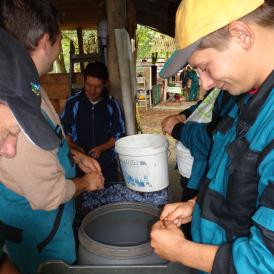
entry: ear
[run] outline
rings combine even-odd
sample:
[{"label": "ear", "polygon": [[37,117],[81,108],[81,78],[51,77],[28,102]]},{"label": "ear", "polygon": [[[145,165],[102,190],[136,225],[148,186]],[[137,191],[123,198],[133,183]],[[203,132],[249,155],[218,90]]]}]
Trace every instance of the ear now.
[{"label": "ear", "polygon": [[238,43],[245,49],[248,49],[252,47],[254,43],[255,39],[255,35],[251,27],[246,23],[242,21],[234,21],[228,25],[228,29],[230,36],[231,37],[237,39]]},{"label": "ear", "polygon": [[45,34],[44,33],[38,42],[37,49],[42,49],[43,51],[47,51],[47,49],[49,41],[49,35],[50,34],[46,33]]}]

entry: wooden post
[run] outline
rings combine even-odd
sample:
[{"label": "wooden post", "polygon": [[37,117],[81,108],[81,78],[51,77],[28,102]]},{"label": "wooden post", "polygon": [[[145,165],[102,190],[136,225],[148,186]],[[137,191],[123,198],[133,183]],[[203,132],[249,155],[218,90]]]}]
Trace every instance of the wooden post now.
[{"label": "wooden post", "polygon": [[119,29],[126,28],[127,21],[126,14],[126,0],[106,0],[107,21],[108,23],[108,62],[109,78],[110,94],[113,95],[122,105],[122,99],[121,82],[119,73],[119,69],[117,53],[115,38],[114,29]]},{"label": "wooden post", "polygon": [[135,43],[135,45],[133,45],[133,55],[134,65],[136,66],[137,55],[136,44],[136,31],[137,27],[136,10],[135,0],[127,0],[127,22],[128,26],[127,29],[130,39],[134,39]]},{"label": "wooden post", "polygon": [[135,32],[137,27],[136,18],[136,11],[135,0],[127,0],[126,5],[127,3],[127,25],[128,25],[127,29],[130,39],[135,39]]},{"label": "wooden post", "polygon": [[[78,46],[79,44],[79,54],[83,54],[84,52],[83,41],[82,28],[77,28]],[[84,63],[82,62],[80,62],[80,68],[82,74],[84,70]]]},{"label": "wooden post", "polygon": [[136,75],[135,64],[133,61],[133,57],[129,49],[131,48],[131,44],[130,40],[129,35],[125,29],[115,29],[116,44],[119,48],[118,52],[118,62],[120,70],[121,87],[122,95],[122,100],[125,114],[126,126],[126,131],[127,135],[132,135],[136,133],[136,121],[135,104],[136,82]]},{"label": "wooden post", "polygon": [[166,102],[167,98],[167,94],[168,84],[168,80],[166,79],[164,79],[164,91],[163,102]]}]

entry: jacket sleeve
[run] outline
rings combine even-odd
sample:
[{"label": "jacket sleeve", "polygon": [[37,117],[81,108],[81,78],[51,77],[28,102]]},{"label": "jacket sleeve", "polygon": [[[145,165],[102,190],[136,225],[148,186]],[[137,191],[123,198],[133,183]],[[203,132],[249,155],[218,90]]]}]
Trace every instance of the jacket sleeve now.
[{"label": "jacket sleeve", "polygon": [[209,136],[207,132],[207,129],[208,123],[200,123],[189,121],[182,128],[180,135],[180,140],[183,144],[186,147],[190,150],[191,154],[194,158],[194,159],[198,159],[202,160],[205,159],[207,160],[209,156],[211,150],[212,144],[212,140]]},{"label": "jacket sleeve", "polygon": [[179,113],[182,114],[186,116],[187,119],[196,109],[200,104],[202,101],[201,99],[200,101],[199,101],[195,104],[184,110]]},{"label": "jacket sleeve", "polygon": [[69,98],[67,101],[63,111],[61,115],[60,114],[60,119],[62,123],[63,128],[66,135],[70,136],[73,140],[74,141],[76,135],[75,116],[74,114],[77,112],[79,102],[75,102],[75,103]]},{"label": "jacket sleeve", "polygon": [[117,140],[125,135],[126,131],[125,130],[125,120],[123,110],[122,110],[120,105],[116,99],[111,99],[111,109],[110,113],[111,115],[110,134],[111,137]]},{"label": "jacket sleeve", "polygon": [[[211,122],[207,123],[200,123],[192,121],[186,122],[183,127],[182,125],[177,127],[175,133],[179,130],[178,128],[180,127],[180,132],[179,139],[190,151],[192,156],[197,160],[201,160],[208,159],[209,155],[211,151],[212,144],[213,142],[212,137],[214,130],[219,122],[226,113],[222,113],[223,103],[223,93],[225,92],[221,91],[216,100],[213,107],[212,118]],[[202,101],[200,101],[195,105],[191,107],[193,112]],[[211,94],[209,90],[206,95]]]},{"label": "jacket sleeve", "polygon": [[[274,151],[272,146],[272,150],[268,153],[259,166],[259,170],[258,205],[252,218],[253,224],[250,229],[249,237],[242,237],[238,238],[232,243],[220,247],[215,259],[212,273],[216,274],[219,273],[237,273],[241,274],[250,273],[262,273],[266,274],[274,273],[274,191]],[[234,271],[229,272],[229,269]]]},{"label": "jacket sleeve", "polygon": [[59,161],[56,154],[57,150],[50,151],[46,151],[33,144],[21,131],[18,136],[17,149],[17,153],[15,157],[10,159],[2,157],[0,159],[0,181],[8,188],[27,199],[32,209],[52,210],[58,208],[59,205],[68,201],[72,198],[75,192],[75,186],[72,180],[66,180],[64,170]]}]

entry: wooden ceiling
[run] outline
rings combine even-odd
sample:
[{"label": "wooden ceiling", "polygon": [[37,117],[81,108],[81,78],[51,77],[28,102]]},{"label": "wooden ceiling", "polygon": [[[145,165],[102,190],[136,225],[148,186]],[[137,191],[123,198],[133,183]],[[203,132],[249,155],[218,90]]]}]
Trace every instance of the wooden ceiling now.
[{"label": "wooden ceiling", "polygon": [[59,12],[61,16],[62,20],[62,26],[61,24],[62,29],[76,29],[77,27],[81,27],[84,29],[96,29],[97,24],[101,19],[106,18],[105,7],[105,0],[50,0]]},{"label": "wooden ceiling", "polygon": [[[79,27],[91,29],[96,29],[97,25],[99,21],[106,18],[106,7],[105,0],[50,0],[61,14],[62,20],[62,29],[75,29]],[[148,26],[170,36],[174,36],[175,20],[175,14],[178,6],[181,0],[130,0],[135,7],[136,15],[136,23]]]}]

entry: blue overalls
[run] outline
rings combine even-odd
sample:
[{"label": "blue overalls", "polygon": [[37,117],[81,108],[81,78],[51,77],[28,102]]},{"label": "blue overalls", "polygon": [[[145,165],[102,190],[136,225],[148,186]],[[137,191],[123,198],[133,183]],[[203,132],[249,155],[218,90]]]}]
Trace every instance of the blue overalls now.
[{"label": "blue overalls", "polygon": [[218,126],[214,135],[214,143],[209,163],[210,168],[206,178],[201,187],[193,214],[192,223],[192,238],[196,242],[215,245],[219,246],[213,265],[212,273],[232,274],[237,273],[244,274],[261,273],[266,274],[274,273],[274,168],[274,70],[256,94],[252,97],[248,94],[244,94],[239,102],[230,112],[227,118]]},{"label": "blue overalls", "polygon": [[193,101],[197,99],[199,95],[199,88],[200,90],[199,79],[197,74],[194,70],[190,70],[188,71],[187,72],[187,77],[190,78],[192,82],[191,85],[188,98],[187,97],[187,101]]},{"label": "blue overalls", "polygon": [[[75,243],[72,226],[75,213],[74,203],[74,199],[60,206],[56,209],[51,211],[38,210],[34,210],[30,207],[29,203],[24,197],[17,194],[7,188],[2,184],[0,184],[0,219],[6,226],[5,230],[7,248],[12,260],[16,265],[20,272],[24,274],[36,273],[39,263],[50,260],[62,260],[71,265],[76,260]],[[49,123],[55,130],[56,134],[60,137],[61,142],[58,148],[57,156],[65,171],[66,179],[75,178],[75,166],[70,155],[68,144],[62,136],[61,127],[53,125],[52,121],[45,115]]]},{"label": "blue overalls", "polygon": [[[239,97],[230,95],[225,91],[221,91],[216,100],[214,104],[212,116],[212,121],[208,123],[201,123],[190,121],[184,124],[180,132],[180,141],[190,150],[191,154],[194,158],[191,175],[187,182],[187,187],[191,189],[198,190],[200,186],[201,182],[206,175],[208,167],[208,162],[211,150],[213,140],[212,139],[212,135],[214,130],[217,125],[229,112],[236,103]],[[196,109],[198,105],[196,105],[191,107],[188,111],[189,115]]]}]

